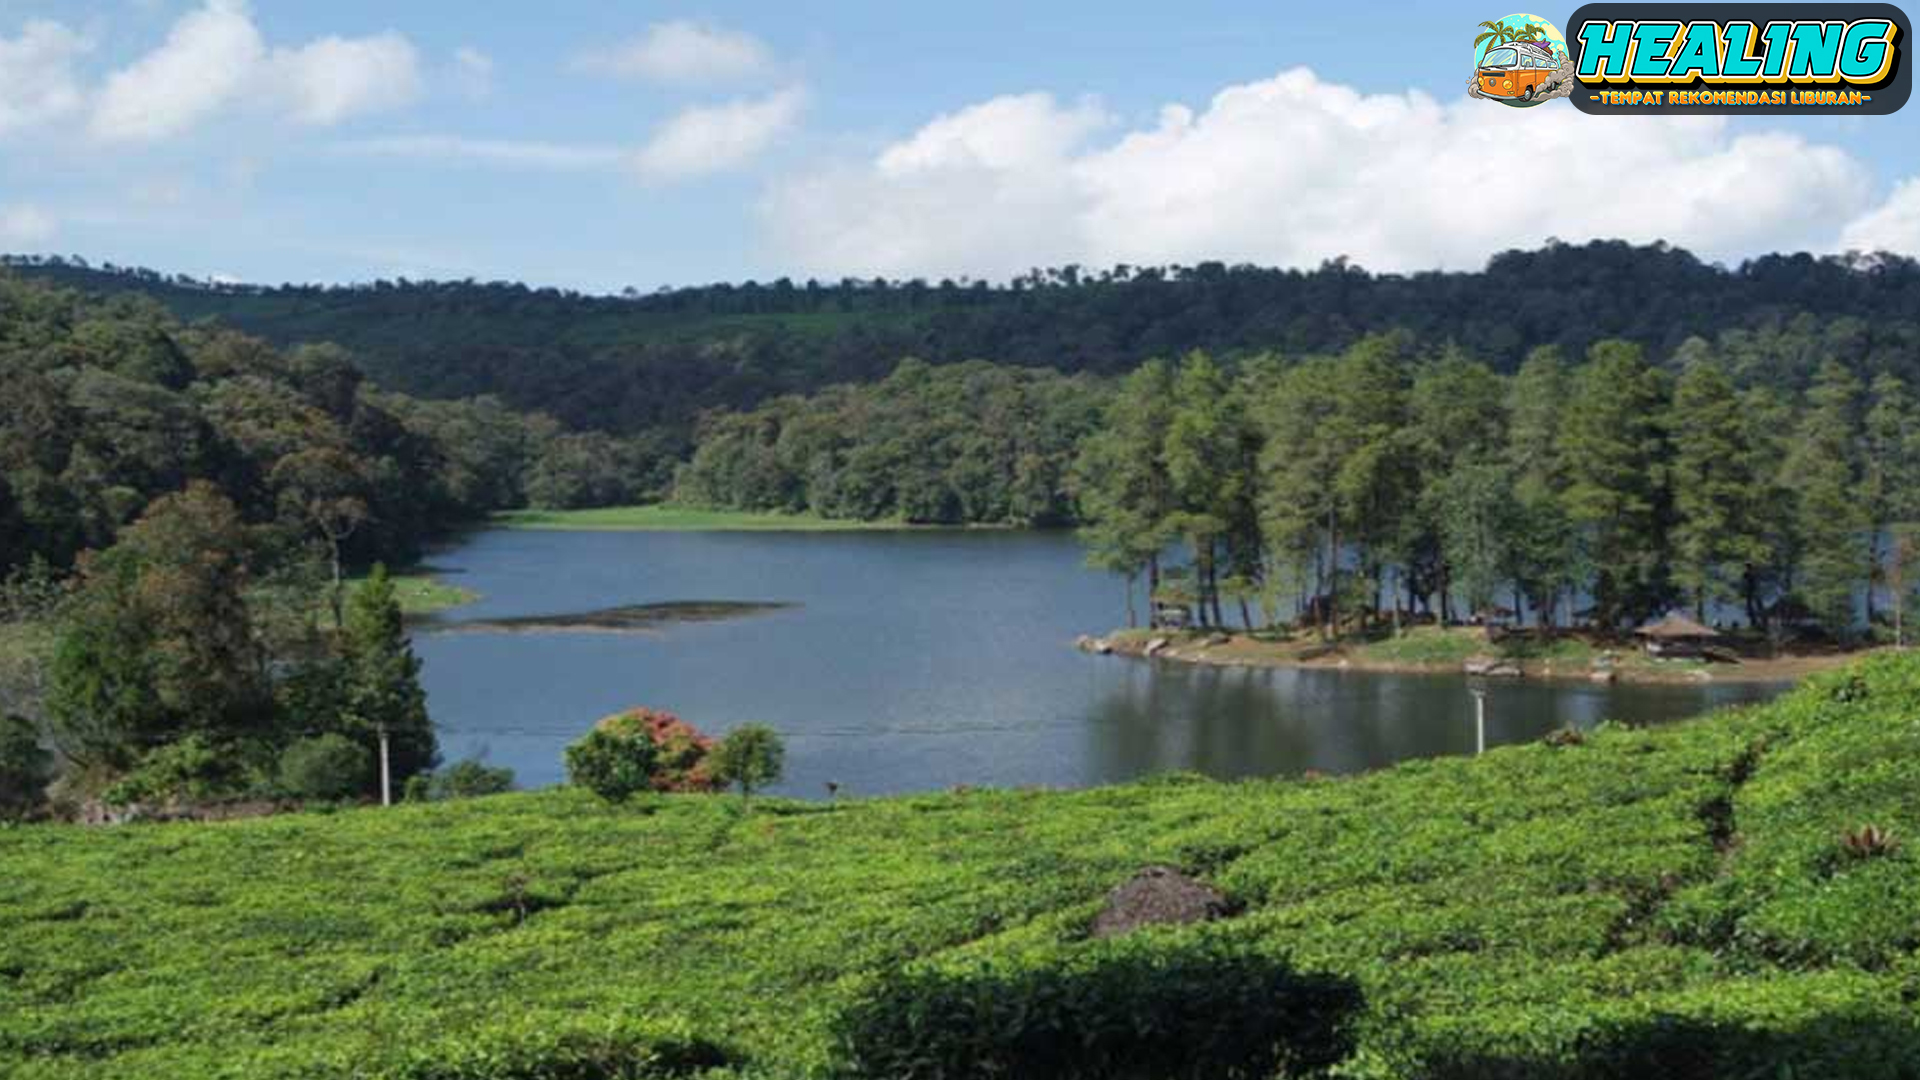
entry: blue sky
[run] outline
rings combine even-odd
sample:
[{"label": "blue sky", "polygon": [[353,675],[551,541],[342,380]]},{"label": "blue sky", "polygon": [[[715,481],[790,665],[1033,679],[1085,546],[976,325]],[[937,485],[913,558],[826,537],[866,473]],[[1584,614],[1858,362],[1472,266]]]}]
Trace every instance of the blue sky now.
[{"label": "blue sky", "polygon": [[1518,111],[1465,98],[1475,24],[1494,13],[1444,5],[1102,4],[712,4],[178,0],[0,1],[0,250],[47,251],[253,280],[362,280],[383,276],[512,278],[598,290],[781,276],[1003,276],[1037,264],[1230,260],[1308,266],[1343,254],[1376,269],[1477,266],[1490,252],[1559,237],[1668,238],[1723,260],[1775,249],[1920,248],[1920,143],[1912,110],[1888,118],[1589,118],[1564,105]]}]

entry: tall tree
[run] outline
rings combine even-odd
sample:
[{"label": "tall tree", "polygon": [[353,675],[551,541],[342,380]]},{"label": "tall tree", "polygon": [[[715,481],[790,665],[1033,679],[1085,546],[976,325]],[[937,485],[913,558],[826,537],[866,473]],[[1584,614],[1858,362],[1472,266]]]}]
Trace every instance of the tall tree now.
[{"label": "tall tree", "polygon": [[1486,608],[1493,600],[1485,573],[1499,574],[1505,569],[1480,562],[1470,571],[1456,563],[1455,556],[1472,551],[1476,560],[1489,554],[1483,547],[1462,547],[1464,522],[1478,518],[1485,507],[1454,507],[1449,500],[1483,493],[1485,482],[1497,473],[1488,471],[1504,447],[1507,425],[1507,386],[1493,371],[1456,348],[1449,348],[1435,361],[1422,367],[1414,376],[1409,394],[1410,482],[1417,486],[1416,513],[1404,515],[1397,553],[1402,564],[1429,571],[1415,574],[1422,585],[1439,591],[1442,618],[1452,615],[1452,596],[1464,572],[1476,575],[1468,605],[1475,610]]},{"label": "tall tree", "polygon": [[1786,480],[1794,499],[1796,524],[1801,546],[1794,584],[1801,599],[1830,634],[1842,639],[1853,636],[1856,592],[1869,578],[1868,515],[1859,498],[1860,383],[1842,364],[1831,360],[1823,363],[1807,397],[1808,405],[1796,430],[1794,444],[1785,464]]},{"label": "tall tree", "polygon": [[1229,381],[1208,355],[1196,351],[1183,361],[1175,381],[1173,415],[1163,441],[1163,456],[1176,510],[1171,526],[1186,537],[1190,546],[1202,623],[1222,624],[1219,591],[1220,547],[1228,536],[1246,479],[1240,471],[1241,437]]},{"label": "tall tree", "polygon": [[1771,387],[1753,386],[1739,394],[1745,442],[1753,457],[1752,471],[1758,495],[1751,509],[1751,526],[1758,540],[1740,574],[1740,591],[1750,625],[1764,630],[1775,638],[1781,628],[1775,616],[1777,603],[1790,593],[1800,547],[1795,500],[1786,483],[1785,462],[1795,434],[1796,415],[1794,405],[1783,392]]},{"label": "tall tree", "polygon": [[370,576],[355,589],[348,603],[341,643],[345,686],[342,716],[346,733],[372,750],[384,734],[389,743],[392,780],[396,787],[415,774],[431,770],[438,760],[438,747],[426,707],[426,696],[418,681],[420,662],[412,651],[401,610],[384,566],[376,565]]},{"label": "tall tree", "polygon": [[250,578],[249,538],[232,503],[209,484],[195,481],[183,492],[158,499],[110,550],[84,561],[78,594],[62,630],[51,673],[48,707],[56,738],[75,760],[123,765],[140,752],[193,733],[224,741],[269,736],[272,719],[267,666],[244,595]]},{"label": "tall tree", "polygon": [[1718,359],[1700,354],[1688,364],[1676,384],[1667,422],[1672,448],[1672,465],[1669,474],[1674,510],[1671,540],[1674,584],[1687,595],[1699,620],[1706,621],[1710,604],[1738,597],[1744,568],[1768,560],[1768,549],[1756,517],[1767,495],[1755,449],[1748,441],[1746,423],[1732,381]]},{"label": "tall tree", "polygon": [[1160,553],[1172,537],[1170,519],[1175,510],[1173,483],[1165,464],[1162,444],[1173,414],[1174,374],[1169,365],[1153,360],[1127,376],[1106,408],[1103,427],[1084,443],[1074,468],[1072,481],[1098,565],[1133,577],[1145,569],[1150,600],[1160,583]]},{"label": "tall tree", "polygon": [[1260,456],[1260,520],[1269,544],[1282,558],[1313,565],[1314,610],[1323,637],[1334,634],[1332,600],[1339,556],[1341,500],[1337,482],[1344,459],[1341,445],[1327,436],[1334,423],[1339,372],[1336,360],[1316,357],[1269,377],[1256,402],[1257,418],[1268,437]]},{"label": "tall tree", "polygon": [[1508,390],[1509,433],[1505,456],[1514,477],[1514,531],[1508,545],[1509,570],[1541,627],[1552,628],[1561,600],[1583,577],[1578,533],[1559,494],[1565,489],[1567,472],[1560,453],[1560,433],[1568,406],[1570,380],[1559,350],[1547,347],[1532,351],[1510,383]]},{"label": "tall tree", "polygon": [[1457,465],[1436,482],[1433,501],[1437,511],[1442,548],[1450,571],[1449,580],[1463,592],[1470,613],[1485,613],[1494,606],[1497,588],[1506,580],[1512,561],[1510,545],[1515,529],[1517,508],[1512,497],[1513,483],[1511,468],[1495,459]]},{"label": "tall tree", "polygon": [[288,515],[304,523],[318,534],[327,547],[331,577],[329,604],[336,629],[342,624],[345,574],[343,550],[346,542],[371,516],[368,494],[371,483],[365,463],[348,451],[330,447],[305,448],[282,457],[273,468],[269,481],[279,491],[281,504]]},{"label": "tall tree", "polygon": [[1666,600],[1667,513],[1665,480],[1668,453],[1663,422],[1667,401],[1666,378],[1646,362],[1641,346],[1620,341],[1596,343],[1575,379],[1572,397],[1559,443],[1559,452],[1568,476],[1563,498],[1570,519],[1580,531],[1595,568],[1593,591],[1596,622],[1609,631],[1654,613]]}]

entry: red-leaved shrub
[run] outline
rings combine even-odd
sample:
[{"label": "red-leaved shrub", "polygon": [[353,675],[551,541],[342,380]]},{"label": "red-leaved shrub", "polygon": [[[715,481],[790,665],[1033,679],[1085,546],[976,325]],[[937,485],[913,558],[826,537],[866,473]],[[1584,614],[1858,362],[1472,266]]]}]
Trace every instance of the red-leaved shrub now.
[{"label": "red-leaved shrub", "polygon": [[708,759],[715,740],[669,712],[644,708],[637,708],[603,718],[595,724],[595,729],[626,737],[645,737],[655,746],[652,788],[658,792],[711,792],[719,789]]}]

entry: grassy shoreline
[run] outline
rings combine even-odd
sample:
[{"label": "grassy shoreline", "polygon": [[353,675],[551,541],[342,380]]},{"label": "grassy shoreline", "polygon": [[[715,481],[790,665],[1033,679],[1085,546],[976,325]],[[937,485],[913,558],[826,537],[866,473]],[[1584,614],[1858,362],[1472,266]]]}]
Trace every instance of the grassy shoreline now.
[{"label": "grassy shoreline", "polygon": [[[474,590],[442,581],[431,568],[418,567],[390,574],[389,579],[403,614],[412,617],[432,615],[473,603],[482,597]],[[364,581],[365,577],[355,577],[347,581],[348,596]]]},{"label": "grassy shoreline", "polygon": [[874,521],[831,519],[808,513],[796,514],[706,509],[660,504],[561,511],[543,510],[514,510],[495,514],[491,522],[497,527],[522,530],[588,531],[891,531],[954,528],[947,526],[919,525],[893,520]]},{"label": "grassy shoreline", "polygon": [[1566,681],[1614,681],[1632,683],[1784,683],[1855,662],[1880,650],[1745,659],[1736,664],[1686,660],[1655,660],[1631,645],[1603,648],[1576,638],[1561,638],[1547,645],[1516,638],[1505,647],[1490,644],[1479,629],[1421,627],[1408,630],[1401,637],[1328,646],[1312,636],[1279,639],[1230,632],[1222,643],[1212,634],[1123,629],[1101,638],[1117,655],[1144,658],[1152,640],[1165,638],[1168,644],[1152,653],[1153,659],[1220,666],[1277,667],[1405,674],[1460,674],[1470,660],[1488,661],[1511,667],[1523,678]]}]

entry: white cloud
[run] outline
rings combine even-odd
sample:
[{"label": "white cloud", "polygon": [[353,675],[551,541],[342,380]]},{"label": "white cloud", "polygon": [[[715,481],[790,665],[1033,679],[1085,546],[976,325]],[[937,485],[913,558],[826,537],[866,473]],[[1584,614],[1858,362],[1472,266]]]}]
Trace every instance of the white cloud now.
[{"label": "white cloud", "polygon": [[88,41],[59,23],[45,20],[28,21],[18,37],[0,37],[0,134],[57,119],[79,107],[83,98],[72,68],[73,60],[91,47]]},{"label": "white cloud", "polygon": [[633,157],[633,167],[643,179],[655,182],[680,180],[736,168],[757,155],[795,122],[805,104],[805,92],[795,86],[758,99],[745,99],[720,105],[690,108],[669,119]]},{"label": "white cloud", "polygon": [[1309,266],[1342,254],[1374,270],[1476,266],[1494,251],[1559,238],[1667,239],[1710,256],[1792,247],[1824,248],[1869,199],[1864,168],[1843,151],[1786,134],[1734,135],[1724,117],[1636,117],[1597,122],[1557,103],[1521,111],[1467,98],[1444,105],[1421,93],[1367,95],[1296,68],[1268,80],[1227,87],[1200,112],[1172,104],[1153,122],[1096,142],[1103,116],[1091,105],[1062,106],[1044,94],[1000,98],[939,118],[864,162],[828,168],[777,183],[762,206],[775,238],[803,268],[838,274],[1010,274],[1034,265],[1190,262],[1206,259]]},{"label": "white cloud", "polygon": [[179,19],[162,45],[109,78],[95,107],[90,129],[96,137],[111,141],[143,141],[160,139],[179,133],[230,101],[250,79],[265,57],[265,45],[240,0],[209,0],[206,6]]},{"label": "white cloud", "polygon": [[670,84],[695,84],[744,80],[764,75],[774,67],[771,52],[764,43],[752,35],[685,20],[654,24],[640,37],[612,48],[592,51],[582,56],[577,66],[585,70]]},{"label": "white cloud", "polygon": [[0,248],[28,247],[40,244],[52,238],[58,230],[58,223],[52,214],[36,206],[23,204],[8,206],[0,206]]},{"label": "white cloud", "polygon": [[270,76],[287,93],[291,116],[299,122],[328,126],[358,114],[394,108],[412,101],[419,91],[418,55],[409,41],[397,33],[389,32],[357,40],[329,36],[296,49],[276,49],[270,59]]},{"label": "white cloud", "polygon": [[113,142],[155,141],[178,135],[223,109],[242,102],[272,109],[301,124],[332,125],[355,115],[390,108],[410,101],[419,90],[418,56],[407,39],[391,32],[360,39],[327,37],[299,46],[268,49],[243,0],[207,0],[204,6],[180,18],[161,45],[108,79],[94,108],[89,130],[98,139]]},{"label": "white cloud", "polygon": [[477,100],[487,97],[491,92],[495,63],[489,54],[467,45],[455,50],[453,68],[455,85],[468,97]]},{"label": "white cloud", "polygon": [[1897,186],[1886,201],[1848,224],[1841,237],[1840,249],[1844,251],[1875,252],[1882,251],[1920,257],[1920,177],[1906,179]]},{"label": "white cloud", "polygon": [[437,162],[457,159],[484,164],[554,170],[581,170],[617,166],[627,159],[629,151],[619,146],[552,143],[533,141],[479,139],[441,135],[416,135],[343,141],[334,145],[335,150],[352,155]]}]

